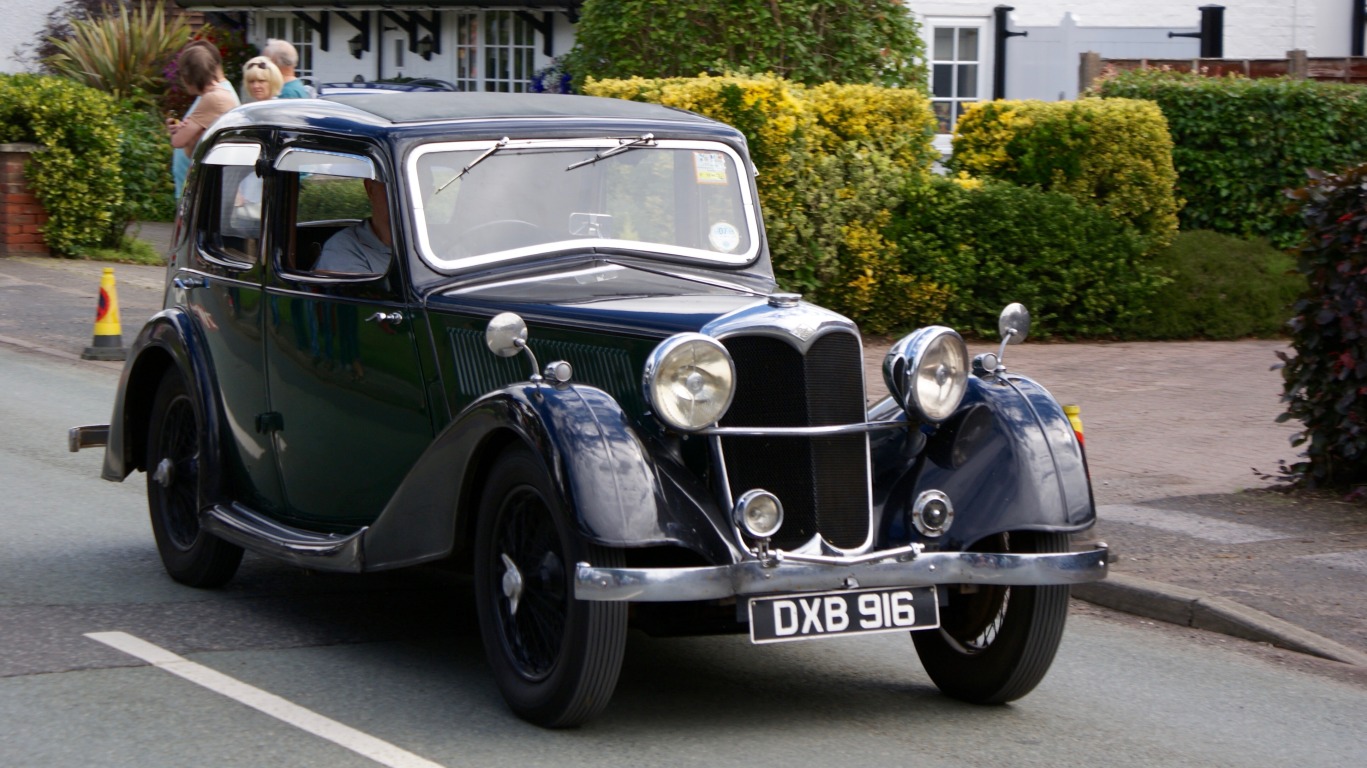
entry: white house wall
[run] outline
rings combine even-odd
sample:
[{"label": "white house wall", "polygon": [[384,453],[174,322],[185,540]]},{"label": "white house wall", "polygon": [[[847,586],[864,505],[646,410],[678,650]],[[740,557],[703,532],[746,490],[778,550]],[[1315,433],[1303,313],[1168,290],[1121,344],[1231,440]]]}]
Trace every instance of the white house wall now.
[{"label": "white house wall", "polygon": [[[1012,29],[1058,26],[1066,14],[1071,13],[1080,27],[1117,28],[1149,28],[1165,30],[1193,30],[1200,25],[1200,6],[1210,4],[1224,6],[1223,54],[1229,58],[1280,58],[1290,49],[1305,49],[1310,56],[1345,56],[1350,52],[1352,0],[1145,0],[1141,2],[1117,2],[1113,0],[1028,0],[983,2],[979,0],[906,0],[906,4],[916,16],[991,16],[997,5],[1012,6]],[[1009,51],[1022,38],[1013,38],[1008,44]]]},{"label": "white house wall", "polygon": [[29,67],[19,53],[19,49],[32,46],[37,40],[44,27],[47,14],[63,0],[3,0],[0,4],[4,14],[4,24],[0,26],[0,72],[13,73],[28,71]]}]

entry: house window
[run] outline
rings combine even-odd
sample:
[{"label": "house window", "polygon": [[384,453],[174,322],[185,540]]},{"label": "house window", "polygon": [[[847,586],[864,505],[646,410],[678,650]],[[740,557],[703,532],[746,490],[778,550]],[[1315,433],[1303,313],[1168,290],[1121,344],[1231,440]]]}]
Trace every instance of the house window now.
[{"label": "house window", "polygon": [[289,42],[295,47],[299,57],[295,75],[311,85],[314,72],[314,32],[302,21],[296,17],[284,15],[267,15],[263,17],[267,39],[282,39]]},{"label": "house window", "polygon": [[454,81],[461,90],[474,91],[524,92],[528,90],[533,72],[536,52],[536,31],[525,19],[511,11],[484,11],[458,14],[456,20],[456,68]]},{"label": "house window", "polygon": [[938,132],[943,134],[951,133],[956,122],[968,105],[986,97],[988,92],[987,76],[990,68],[988,19],[928,19],[924,27],[930,62],[932,105],[938,121]]}]

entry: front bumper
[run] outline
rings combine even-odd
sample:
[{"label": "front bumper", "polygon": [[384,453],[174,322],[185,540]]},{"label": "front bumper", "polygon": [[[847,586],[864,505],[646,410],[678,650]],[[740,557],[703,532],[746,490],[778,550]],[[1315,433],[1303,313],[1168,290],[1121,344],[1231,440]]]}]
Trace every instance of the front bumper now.
[{"label": "front bumper", "polygon": [[577,599],[599,601],[674,602],[709,600],[738,596],[834,591],[844,589],[930,586],[944,584],[1064,585],[1102,580],[1107,574],[1108,548],[1100,544],[1085,552],[1038,554],[1009,554],[962,552],[921,552],[909,547],[856,557],[804,557],[800,560],[777,553],[770,561],[750,560],[730,565],[680,568],[596,568],[583,561],[576,566],[575,593]]}]

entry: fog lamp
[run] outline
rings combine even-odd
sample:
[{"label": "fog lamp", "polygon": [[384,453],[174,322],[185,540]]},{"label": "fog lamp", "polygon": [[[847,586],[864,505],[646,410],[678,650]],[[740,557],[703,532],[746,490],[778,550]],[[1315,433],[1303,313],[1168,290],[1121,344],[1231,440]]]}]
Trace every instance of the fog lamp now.
[{"label": "fog lamp", "polygon": [[735,524],[752,536],[758,538],[769,538],[779,530],[783,521],[783,512],[781,502],[771,493],[760,488],[744,493],[737,502],[733,514]]},{"label": "fog lamp", "polygon": [[937,490],[926,490],[919,495],[913,505],[912,516],[915,527],[924,536],[937,537],[943,534],[951,525],[954,514],[952,505],[947,494]]}]

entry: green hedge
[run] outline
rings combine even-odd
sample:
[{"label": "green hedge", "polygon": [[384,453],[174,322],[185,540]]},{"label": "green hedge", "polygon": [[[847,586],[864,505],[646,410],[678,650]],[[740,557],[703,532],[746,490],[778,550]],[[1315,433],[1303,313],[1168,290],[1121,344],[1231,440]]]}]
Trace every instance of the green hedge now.
[{"label": "green hedge", "polygon": [[1176,174],[1172,161],[1172,144],[1163,114],[1151,103],[1126,99],[1086,100],[1069,102],[1013,101],[983,102],[969,109],[957,124],[950,169],[974,177],[986,177],[1068,194],[1078,200],[1100,206],[1117,220],[1128,224],[1147,237],[1151,249],[1168,245],[1177,231],[1177,212],[1181,205],[1174,193]]},{"label": "green hedge", "polygon": [[774,269],[782,286],[858,319],[871,332],[884,332],[938,319],[946,301],[946,292],[914,273],[903,272],[897,246],[883,235],[901,203],[901,190],[909,179],[927,179],[936,155],[932,147],[935,122],[926,96],[918,90],[831,84],[809,88],[771,75],[589,81],[583,89],[586,94],[650,102],[690,110],[732,125],[745,134],[751,156],[759,172],[757,181]]},{"label": "green hedge", "polygon": [[28,169],[29,185],[50,216],[44,230],[45,243],[54,253],[80,254],[83,250],[109,244],[124,200],[120,163],[120,131],[115,120],[117,108],[111,97],[63,78],[21,74],[0,76],[0,142],[32,142],[44,147],[32,156]]},{"label": "green hedge", "polygon": [[890,230],[903,258],[903,272],[922,275],[948,291],[948,302],[941,322],[984,337],[996,336],[995,320],[1002,307],[1015,300],[1026,304],[1035,319],[1033,334],[1040,338],[1124,335],[1126,327],[1146,313],[1150,299],[1166,280],[1145,258],[1146,239],[1133,228],[1091,204],[1080,202],[1068,194],[992,180],[934,179],[906,187],[902,215]]},{"label": "green hedge", "polygon": [[1122,73],[1101,82],[1095,92],[1106,98],[1146,99],[1157,103],[1166,117],[1174,145],[1173,159],[1178,175],[1178,190],[1187,203],[1181,214],[1182,229],[1207,229],[1245,237],[1266,237],[1279,247],[1289,247],[1298,242],[1304,223],[1287,209],[1283,190],[1304,186],[1307,168],[1331,172],[1367,161],[1367,91],[1358,86],[1289,79],[1214,78],[1159,70],[1138,70]]},{"label": "green hedge", "polygon": [[1274,336],[1285,333],[1293,302],[1306,288],[1306,279],[1294,271],[1295,260],[1263,239],[1249,240],[1206,230],[1180,232],[1172,245],[1151,255],[1151,264],[1172,279],[1149,302],[1151,313],[1139,319],[1131,331],[1136,337],[1151,339],[1230,339]]}]

